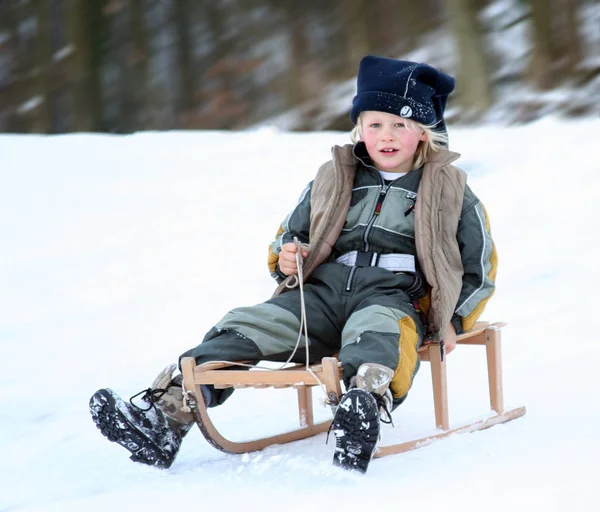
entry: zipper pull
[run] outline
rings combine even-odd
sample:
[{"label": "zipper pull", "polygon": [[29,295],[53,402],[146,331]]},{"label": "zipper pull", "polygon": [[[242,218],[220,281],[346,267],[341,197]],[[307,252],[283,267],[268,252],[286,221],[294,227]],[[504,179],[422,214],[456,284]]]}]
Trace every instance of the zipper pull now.
[{"label": "zipper pull", "polygon": [[379,215],[382,207],[382,204],[385,198],[387,190],[383,189],[385,190],[381,192],[377,202],[376,207],[374,213],[374,215]]},{"label": "zipper pull", "polygon": [[404,213],[405,217],[409,215],[413,210],[415,206],[415,205],[413,202],[409,207]]}]

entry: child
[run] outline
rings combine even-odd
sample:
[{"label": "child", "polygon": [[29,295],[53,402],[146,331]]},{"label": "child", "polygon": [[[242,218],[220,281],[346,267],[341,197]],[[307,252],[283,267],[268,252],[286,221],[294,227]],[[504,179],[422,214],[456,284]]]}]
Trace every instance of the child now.
[{"label": "child", "polygon": [[[359,64],[358,91],[351,109],[354,145],[332,148],[333,159],[323,165],[282,224],[269,251],[269,269],[280,285],[272,298],[263,304],[231,310],[205,337],[202,343],[181,355],[194,357],[198,364],[216,360],[237,361],[286,361],[293,352],[300,326],[300,292],[287,286],[297,273],[295,236],[302,243],[303,273],[311,363],[339,352],[346,391],[337,408],[331,428],[337,440],[333,463],[344,468],[365,472],[378,443],[381,421],[391,421],[391,411],[405,400],[419,366],[418,349],[425,340],[441,341],[441,349],[450,352],[456,344],[456,334],[471,328],[493,293],[497,260],[486,211],[466,183],[466,174],[450,164],[460,156],[448,150],[444,112],[448,97],[455,87],[453,78],[428,65],[367,55]],[[181,374],[173,375],[175,364],[164,369],[144,395],[148,408],[129,405],[108,389],[99,390],[90,400],[91,415],[102,433],[131,452],[131,460],[168,469],[194,419],[182,409]],[[202,386],[203,397],[209,408],[222,404],[233,391]],[[291,360],[304,363],[302,349]]]}]

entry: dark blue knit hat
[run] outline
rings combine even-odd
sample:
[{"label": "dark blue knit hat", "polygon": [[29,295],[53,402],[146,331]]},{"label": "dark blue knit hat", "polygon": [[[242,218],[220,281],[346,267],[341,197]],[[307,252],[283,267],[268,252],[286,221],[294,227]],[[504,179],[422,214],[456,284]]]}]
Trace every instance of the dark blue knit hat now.
[{"label": "dark blue knit hat", "polygon": [[443,116],[449,94],[454,90],[455,79],[429,65],[415,62],[391,59],[370,55],[361,59],[357,81],[357,94],[354,98],[350,118],[355,125],[361,111],[381,111],[394,114],[427,125],[435,124],[437,130],[446,132],[446,128]]}]

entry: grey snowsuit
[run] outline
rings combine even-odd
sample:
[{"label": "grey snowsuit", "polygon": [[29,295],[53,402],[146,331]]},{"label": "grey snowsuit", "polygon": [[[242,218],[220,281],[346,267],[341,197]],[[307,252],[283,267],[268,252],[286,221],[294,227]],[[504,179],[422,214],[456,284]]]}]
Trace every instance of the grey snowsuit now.
[{"label": "grey snowsuit", "polygon": [[[423,341],[425,331],[424,318],[419,309],[419,300],[427,298],[429,288],[418,265],[415,272],[394,272],[375,266],[350,266],[334,261],[340,256],[352,251],[371,251],[383,254],[398,253],[416,256],[414,208],[423,169],[414,170],[390,183],[385,183],[372,164],[362,143],[353,148],[357,167],[350,206],[342,231],[327,262],[318,266],[304,285],[311,362],[318,362],[322,357],[338,354],[344,368],[344,379],[346,386],[363,362],[376,362],[389,367],[395,371],[391,386],[395,407],[405,399],[419,366],[417,350]],[[215,360],[286,361],[295,347],[300,327],[300,294],[297,288],[257,305],[233,309],[206,335],[202,343],[182,355],[194,357],[198,364]],[[473,294],[470,283],[465,285],[459,301],[465,310],[473,311],[494,292],[489,248],[493,246],[482,205],[470,189],[466,186],[457,236],[460,248],[464,248],[463,266],[473,277],[472,281],[484,283],[485,293]],[[312,181],[301,196],[297,205],[283,222],[276,238],[270,247],[270,269],[279,283],[283,278],[276,264],[282,244],[292,241],[295,235],[302,243],[309,243]],[[221,404],[233,390],[213,390],[210,406]],[[293,361],[305,362],[304,336]],[[462,329],[461,316],[457,313],[452,320],[459,333]]]}]

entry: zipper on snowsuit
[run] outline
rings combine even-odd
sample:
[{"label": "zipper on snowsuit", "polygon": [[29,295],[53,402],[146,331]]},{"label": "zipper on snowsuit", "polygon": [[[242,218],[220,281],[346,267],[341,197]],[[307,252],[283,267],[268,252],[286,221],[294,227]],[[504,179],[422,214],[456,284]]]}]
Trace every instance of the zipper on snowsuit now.
[{"label": "zipper on snowsuit", "polygon": [[[368,223],[363,236],[364,247],[364,251],[367,252],[369,251],[369,247],[368,236],[373,225],[375,221],[380,214],[383,202],[390,187],[390,185],[385,185],[382,178],[380,177],[383,186],[378,198],[376,205],[371,218]],[[352,283],[355,272],[357,267],[352,267],[350,274],[346,283],[345,290],[346,292],[350,292],[352,288]]]},{"label": "zipper on snowsuit", "polygon": [[373,213],[371,218],[366,228],[363,236],[364,248],[365,252],[369,251],[369,246],[368,237],[370,233],[372,227],[375,221],[380,214],[383,202],[389,189],[389,185],[384,185],[381,191]]}]

